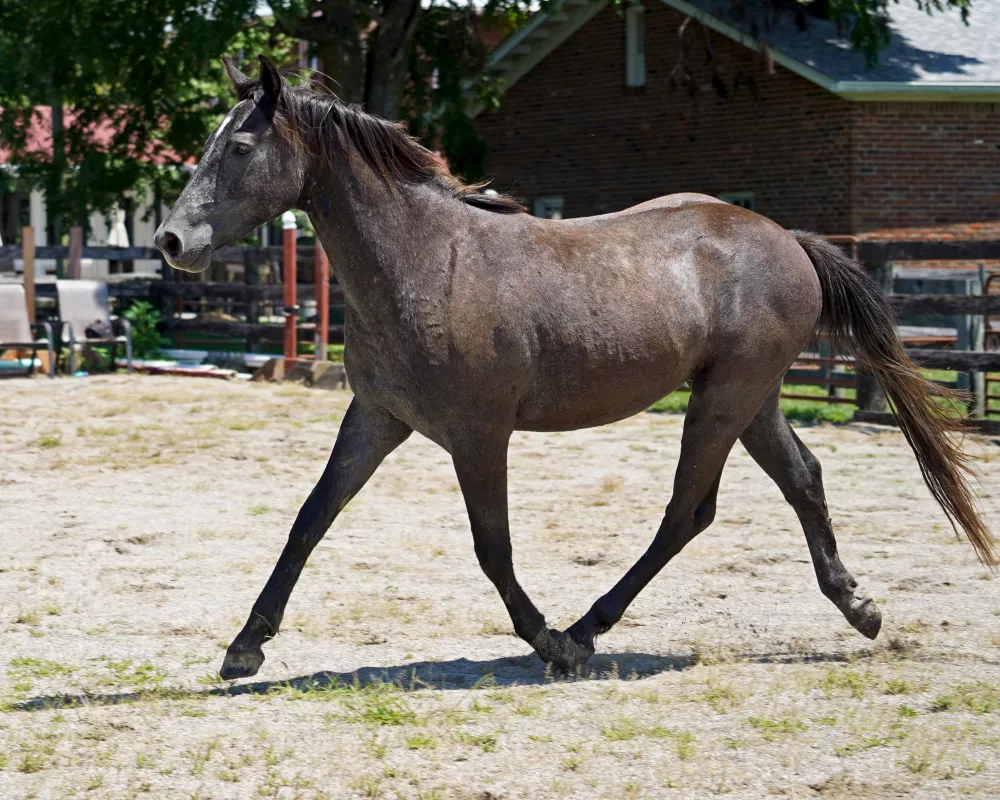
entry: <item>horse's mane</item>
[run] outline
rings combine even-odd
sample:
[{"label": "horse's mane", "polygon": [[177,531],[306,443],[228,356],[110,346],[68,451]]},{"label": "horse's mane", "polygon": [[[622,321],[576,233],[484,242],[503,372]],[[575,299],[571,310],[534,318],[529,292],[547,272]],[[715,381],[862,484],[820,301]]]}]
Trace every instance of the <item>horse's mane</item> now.
[{"label": "horse's mane", "polygon": [[[434,184],[448,194],[469,205],[498,213],[513,214],[525,212],[525,207],[516,199],[507,195],[481,192],[488,182],[466,184],[451,174],[443,159],[425,147],[405,129],[403,123],[392,122],[366,112],[361,107],[343,102],[325,87],[315,82],[294,86],[286,82],[273,121],[297,146],[304,146],[307,139],[317,142],[320,157],[328,163],[332,161],[337,150],[348,148],[359,155],[368,166],[392,186],[398,182]],[[252,80],[240,88],[240,100],[256,94],[260,82]],[[287,75],[294,75],[296,71],[283,71]]]}]

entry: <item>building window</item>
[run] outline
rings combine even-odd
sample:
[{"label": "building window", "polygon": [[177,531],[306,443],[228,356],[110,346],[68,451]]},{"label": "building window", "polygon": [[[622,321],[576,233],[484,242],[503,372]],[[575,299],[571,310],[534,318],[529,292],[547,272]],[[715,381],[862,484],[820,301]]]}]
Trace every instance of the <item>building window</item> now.
[{"label": "building window", "polygon": [[644,8],[640,5],[631,5],[626,11],[626,85],[631,88],[643,87],[645,83],[645,54],[644,31]]},{"label": "building window", "polygon": [[534,200],[534,215],[541,218],[558,220],[563,218],[564,201],[562,197],[541,197]]},{"label": "building window", "polygon": [[750,191],[740,191],[736,192],[728,192],[719,194],[718,199],[731,204],[736,205],[749,210],[754,210],[754,194]]}]

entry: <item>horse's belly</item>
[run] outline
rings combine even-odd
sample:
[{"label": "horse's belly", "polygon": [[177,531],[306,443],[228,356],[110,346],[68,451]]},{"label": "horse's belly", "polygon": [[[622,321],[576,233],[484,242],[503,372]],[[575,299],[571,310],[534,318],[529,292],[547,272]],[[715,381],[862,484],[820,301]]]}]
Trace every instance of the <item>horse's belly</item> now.
[{"label": "horse's belly", "polygon": [[607,424],[630,417],[648,408],[660,399],[676,389],[689,377],[690,369],[685,365],[668,366],[663,363],[591,370],[580,376],[567,376],[565,372],[550,376],[543,375],[518,410],[515,427],[520,430],[543,431],[573,430]]}]

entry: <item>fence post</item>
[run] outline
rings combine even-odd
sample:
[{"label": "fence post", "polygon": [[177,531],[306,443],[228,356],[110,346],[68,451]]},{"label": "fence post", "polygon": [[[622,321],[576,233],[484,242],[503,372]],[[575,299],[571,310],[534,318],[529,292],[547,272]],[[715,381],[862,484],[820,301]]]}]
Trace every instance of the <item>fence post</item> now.
[{"label": "fence post", "polygon": [[[866,374],[858,373],[857,404],[859,410],[867,412],[887,412],[889,408],[887,399],[881,387],[874,377]],[[870,275],[886,294],[891,294],[893,286],[893,262],[875,262],[864,265]]]},{"label": "fence post", "polygon": [[30,324],[34,325],[36,320],[35,295],[35,246],[34,229],[30,226],[23,226],[22,231],[22,250],[23,272],[23,282],[28,315]]},{"label": "fence post", "polygon": [[315,288],[317,307],[317,319],[315,337],[315,361],[326,361],[329,330],[329,261],[317,236],[315,243]]},{"label": "fence post", "polygon": [[[982,371],[977,371],[970,374],[970,380],[972,393],[970,413],[973,418],[980,419],[986,419],[986,374]],[[986,314],[970,316],[970,350],[977,352],[985,352],[985,330]],[[985,293],[985,265],[981,262],[978,266],[978,281],[973,282],[972,294],[981,295]]]},{"label": "fence post", "polygon": [[[257,286],[259,282],[257,264],[250,255],[249,249],[243,249],[244,281],[244,286]],[[254,294],[248,301],[246,313],[248,323],[255,326],[259,323],[259,304]],[[258,338],[251,328],[245,342],[246,352],[251,353],[258,353]]]},{"label": "fence post", "polygon": [[69,241],[69,248],[67,274],[67,278],[72,279],[81,279],[82,273],[83,227],[75,226],[70,228]]},{"label": "fence post", "polygon": [[287,368],[297,358],[297,314],[298,308],[296,298],[297,263],[296,240],[297,226],[294,213],[287,210],[282,216],[283,240],[283,265],[285,329],[284,336],[284,356]]}]

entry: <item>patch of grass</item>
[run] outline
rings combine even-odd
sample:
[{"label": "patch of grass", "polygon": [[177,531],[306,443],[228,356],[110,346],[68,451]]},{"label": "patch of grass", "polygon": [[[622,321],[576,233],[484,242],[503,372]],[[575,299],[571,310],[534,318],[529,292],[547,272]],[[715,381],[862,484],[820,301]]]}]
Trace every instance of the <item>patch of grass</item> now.
[{"label": "patch of grass", "polygon": [[726,713],[742,704],[745,698],[742,694],[728,685],[710,684],[704,695],[704,701],[717,713]]},{"label": "patch of grass", "polygon": [[886,695],[901,695],[926,691],[927,687],[926,682],[912,683],[903,678],[898,678],[887,681],[883,690]]},{"label": "patch of grass", "polygon": [[936,698],[931,705],[931,710],[936,712],[965,710],[980,715],[994,712],[1000,710],[1000,691],[995,685],[984,682],[959,684]]},{"label": "patch of grass", "polygon": [[[828,403],[821,400],[826,394],[825,388],[820,386],[788,384],[783,387],[784,392],[794,394],[817,395],[817,401],[781,399],[780,406],[787,419],[804,422],[821,422],[840,423],[852,420],[856,406],[852,403]],[[690,397],[690,391],[678,390],[656,402],[648,410],[655,413],[682,413],[686,412]],[[853,397],[854,391],[847,388],[846,397]]]},{"label": "patch of grass", "polygon": [[497,734],[473,734],[459,731],[455,736],[456,741],[468,745],[478,747],[484,752],[488,753],[496,750],[498,743]]},{"label": "patch of grass", "polygon": [[33,626],[39,624],[41,617],[37,610],[22,611],[14,620],[15,624],[24,624]]},{"label": "patch of grass", "polygon": [[266,505],[254,505],[249,508],[249,513],[254,516],[259,516],[267,513],[273,510],[272,508]]},{"label": "patch of grass", "polygon": [[691,759],[695,753],[695,736],[691,733],[687,731],[681,731],[674,734],[674,748],[676,753],[680,759],[686,761]]},{"label": "patch of grass", "polygon": [[104,682],[112,685],[132,687],[141,691],[154,691],[159,688],[166,676],[157,666],[149,662],[136,664],[131,660],[114,661],[105,659],[100,659],[104,661],[104,665],[111,674],[110,679],[106,678]]},{"label": "patch of grass", "polygon": [[676,391],[656,402],[648,410],[655,413],[682,413],[686,412],[690,397],[690,391]]},{"label": "patch of grass", "polygon": [[869,672],[859,672],[851,669],[831,668],[828,672],[821,686],[829,698],[836,692],[844,692],[856,699],[863,699],[868,689],[875,685],[876,681],[873,675]]},{"label": "patch of grass", "polygon": [[389,683],[373,683],[355,692],[353,697],[345,698],[345,704],[350,711],[353,720],[379,726],[388,725],[392,726],[418,724],[416,714],[408,707],[401,688]]},{"label": "patch of grass", "polygon": [[632,720],[623,717],[622,719],[600,730],[603,737],[610,741],[627,741],[635,738],[641,734],[643,730],[639,725]]},{"label": "patch of grass", "polygon": [[434,749],[437,743],[435,739],[423,733],[419,733],[406,739],[406,743],[407,749],[413,750],[428,749]]},{"label": "patch of grass", "polygon": [[481,635],[492,636],[502,636],[515,635],[509,625],[498,623],[492,620],[483,621],[480,631]]},{"label": "patch of grass", "polygon": [[77,671],[76,667],[52,661],[28,657],[16,657],[10,661],[9,675],[13,678],[25,676],[38,679],[59,676],[70,675]]},{"label": "patch of grass", "polygon": [[772,742],[780,736],[793,734],[805,730],[806,726],[802,721],[792,717],[784,717],[775,719],[753,716],[746,721],[756,730],[765,741]]},{"label": "patch of grass", "polygon": [[62,438],[60,434],[42,434],[36,439],[29,443],[32,445],[39,448],[46,449],[56,447],[62,445]]}]

